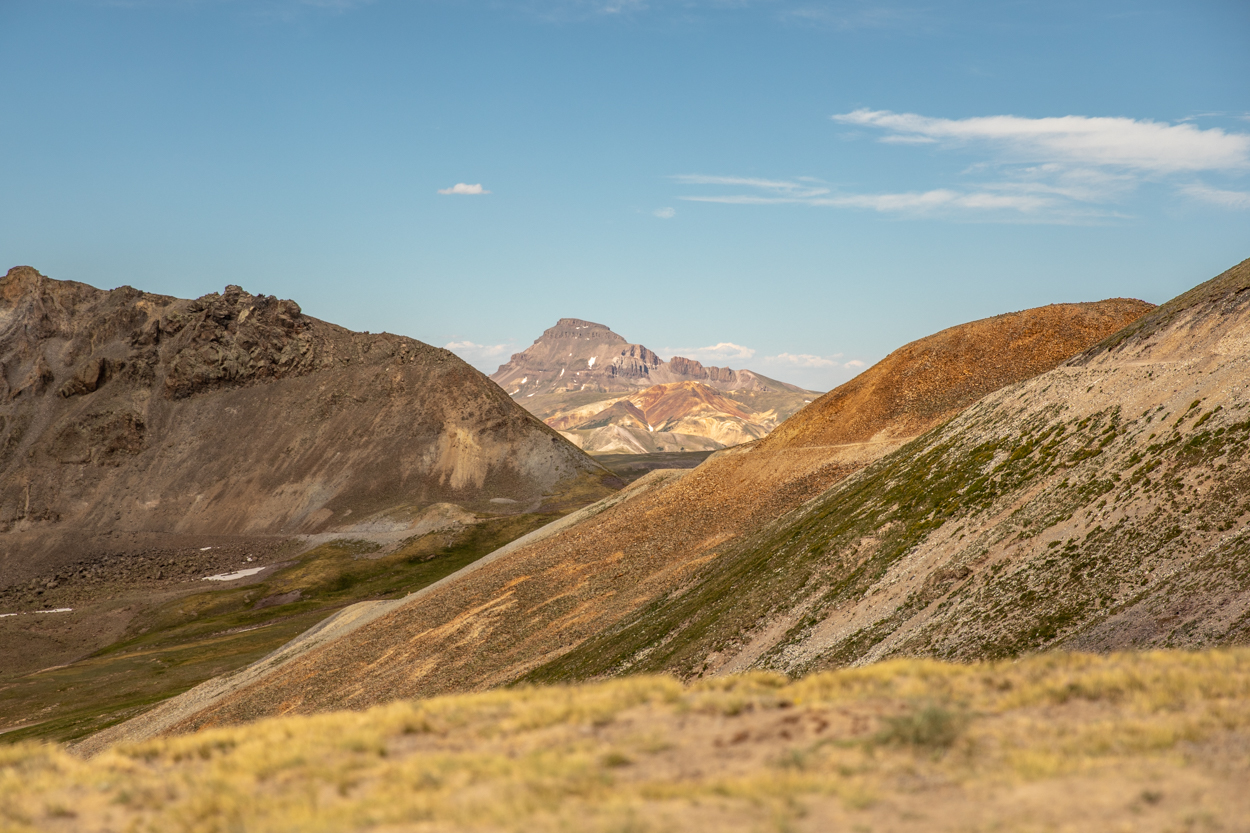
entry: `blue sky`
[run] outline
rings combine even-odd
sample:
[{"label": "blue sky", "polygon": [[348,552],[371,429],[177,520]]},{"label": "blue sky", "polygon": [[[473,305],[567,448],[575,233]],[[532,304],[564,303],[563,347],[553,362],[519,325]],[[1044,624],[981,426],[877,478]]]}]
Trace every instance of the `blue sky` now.
[{"label": "blue sky", "polygon": [[1159,303],[1250,255],[1250,5],[1243,2],[824,2],[820,0],[525,0],[513,3],[466,0],[131,0],[0,0],[0,190],[0,267],[30,264],[52,277],[194,297],[236,283],[253,292],[295,298],[308,313],[357,329],[395,332],[454,349],[488,372],[563,316],[597,320],[665,355],[678,353],[825,389],[908,341],[967,320],[1048,303],[1130,296]]}]

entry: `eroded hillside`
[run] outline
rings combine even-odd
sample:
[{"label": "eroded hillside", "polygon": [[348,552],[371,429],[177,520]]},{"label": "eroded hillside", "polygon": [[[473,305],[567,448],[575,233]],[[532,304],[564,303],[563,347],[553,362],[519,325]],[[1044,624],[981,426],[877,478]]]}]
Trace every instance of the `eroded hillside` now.
[{"label": "eroded hillside", "polygon": [[651,386],[639,392],[557,412],[544,420],[582,450],[598,454],[717,450],[759,439],[776,427],[778,416],[774,409],[761,414],[702,383],[681,382]]},{"label": "eroded hillside", "polygon": [[248,294],[236,286],[191,302],[125,288],[106,292],[78,283],[51,280],[24,266],[11,270],[0,284],[0,530],[4,537],[3,571],[7,584],[65,561],[68,537],[135,533],[288,534],[343,529],[386,510],[408,510],[444,500],[476,509],[507,505],[534,507],[559,488],[605,474],[595,463],[512,403],[498,388],[449,352],[405,337],[356,333],[304,315],[294,302]]},{"label": "eroded hillside", "polygon": [[[449,352],[404,337],[356,333],[303,314],[295,302],[246,293],[236,285],[193,301],[51,279],[19,266],[0,279],[0,680],[0,730],[25,725],[76,733],[258,657],[352,601],[399,594],[428,583],[543,523],[613,492],[619,480],[510,400],[497,386]],[[41,677],[30,673],[71,663],[112,644],[110,656]],[[318,545],[351,536],[354,554]]]},{"label": "eroded hillside", "polygon": [[[577,648],[587,640],[618,632],[618,624],[682,587],[737,548],[737,543],[905,441],[902,437],[888,443],[788,447],[770,442],[721,452],[690,473],[652,473],[596,512],[540,542],[524,545],[466,575],[451,578],[440,587],[330,641],[279,653],[244,676],[189,692],[148,722],[142,717],[110,733],[110,738],[143,737],[159,731],[184,731],[279,713],[363,707],[395,698],[422,696],[504,684],[544,666],[563,676],[578,676],[580,666],[550,665],[564,656],[580,662],[589,652]],[[987,343],[984,355],[970,349],[957,354],[961,362],[999,361],[1023,376],[1033,371],[1034,341],[1006,338]],[[1082,351],[1133,319],[1132,310],[1119,318],[1101,316],[1100,305],[1067,305],[1068,315],[1102,321],[1102,327],[1070,327],[1066,356]],[[955,388],[939,414],[970,405],[979,393]],[[1139,303],[1137,314],[1150,307]]]},{"label": "eroded hillside", "polygon": [[1039,649],[1072,648],[1094,650],[1245,643],[1250,635],[1250,270],[1249,260],[1048,373],[991,393],[973,407],[731,549],[681,589],[639,610],[630,619],[532,675],[544,679],[663,669],[692,676],[766,666],[793,674],[907,654],[964,659],[1014,656]]}]

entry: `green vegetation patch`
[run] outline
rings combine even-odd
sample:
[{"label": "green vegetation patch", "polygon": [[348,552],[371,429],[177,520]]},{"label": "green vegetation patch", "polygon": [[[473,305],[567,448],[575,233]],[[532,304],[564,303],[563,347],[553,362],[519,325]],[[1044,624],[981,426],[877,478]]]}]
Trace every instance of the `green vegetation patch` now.
[{"label": "green vegetation patch", "polygon": [[[1118,406],[1067,421],[1053,408],[1022,420],[1001,403],[970,415],[955,433],[940,427],[836,486],[812,503],[733,544],[700,571],[691,584],[651,601],[625,620],[526,676],[532,682],[574,681],[604,675],[666,671],[685,677],[701,674],[717,658],[743,647],[760,625],[801,608],[805,613],[755,664],[802,674],[863,659],[902,625],[935,604],[918,630],[890,647],[889,653],[964,659],[1010,657],[1051,646],[1139,601],[1168,559],[1189,552],[1194,532],[1230,528],[1250,506],[1250,481],[1240,467],[1199,490],[1194,481],[1215,472],[1219,459],[1244,459],[1250,444],[1250,421],[1225,424],[1190,407],[1187,425],[1149,443],[1145,417],[1125,422]],[[888,615],[838,639],[818,656],[794,654],[832,610],[857,604],[930,535],[947,525],[977,531],[971,538],[952,533],[945,567],[910,583],[903,571]],[[1036,537],[1082,513],[1087,527],[1081,538],[1024,551],[1027,557],[981,566],[988,549]],[[1141,489],[1159,492],[1149,516],[1111,514]],[[991,515],[1021,500],[1005,518]],[[1233,632],[1211,638],[1235,640]]]},{"label": "green vegetation patch", "polygon": [[406,542],[393,553],[376,558],[377,544],[345,539],[319,545],[257,584],[203,591],[172,601],[138,616],[123,639],[79,662],[9,681],[0,692],[0,708],[8,714],[29,716],[26,727],[0,734],[0,743],[31,739],[72,741],[130,717],[203,681],[254,662],[347,605],[366,600],[396,598],[426,586],[458,570],[507,543],[559,517],[554,514],[529,514],[490,519],[450,532],[435,532]]}]

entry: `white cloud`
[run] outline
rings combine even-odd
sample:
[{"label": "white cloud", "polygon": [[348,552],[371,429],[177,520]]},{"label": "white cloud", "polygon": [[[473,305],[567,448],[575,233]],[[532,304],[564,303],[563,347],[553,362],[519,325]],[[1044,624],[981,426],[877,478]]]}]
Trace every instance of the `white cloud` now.
[{"label": "white cloud", "polygon": [[831,117],[840,123],[879,128],[889,132],[883,141],[940,142],[951,144],[984,143],[1013,161],[1073,163],[1083,165],[1118,167],[1156,173],[1244,169],[1250,167],[1250,134],[1229,133],[1219,128],[1202,129],[1188,123],[1175,124],[1118,117],[1091,117],[1070,115],[1058,117],[1028,118],[1006,115],[951,119],[927,117],[915,114],[863,109]]},{"label": "white cloud", "polygon": [[490,194],[491,192],[484,189],[481,184],[474,184],[458,183],[451,187],[438,190],[438,193],[444,195],[479,195]]},{"label": "white cloud", "polygon": [[1213,188],[1200,183],[1192,183],[1181,186],[1180,190],[1186,195],[1201,201],[1233,209],[1250,209],[1250,192],[1228,190]]},{"label": "white cloud", "polygon": [[471,365],[488,374],[494,372],[500,364],[504,363],[516,351],[517,345],[511,342],[492,345],[478,344],[468,340],[448,342],[444,347],[457,355]]},{"label": "white cloud", "polygon": [[836,356],[821,356],[810,354],[793,354],[785,352],[776,355],[765,357],[764,362],[770,364],[779,364],[809,368],[830,368],[840,366]]},{"label": "white cloud", "polygon": [[778,364],[808,368],[835,368],[852,369],[865,367],[865,362],[858,360],[852,360],[845,362],[838,361],[843,357],[841,353],[825,356],[809,354],[793,354],[784,352],[773,356],[764,357],[763,362],[769,364]]},{"label": "white cloud", "polygon": [[703,362],[732,361],[745,361],[751,359],[757,351],[752,348],[728,342],[721,342],[715,345],[698,348],[664,348],[659,352],[664,355],[685,357]]},{"label": "white cloud", "polygon": [[[1143,182],[1162,183],[1191,198],[1232,209],[1245,207],[1246,193],[1177,179],[1202,170],[1208,176],[1237,175],[1250,169],[1250,134],[1193,125],[1116,117],[1073,116],[1026,118],[1008,115],[950,119],[879,110],[862,109],[831,117],[841,123],[883,131],[880,141],[903,146],[926,145],[977,153],[981,157],[963,169],[961,182],[903,191],[852,193],[808,177],[782,179],[685,173],[671,178],[679,184],[699,187],[705,192],[678,196],[683,201],[740,205],[796,204],[857,209],[915,217],[949,217],[1012,222],[1084,223],[1126,218],[1114,205],[1125,202]],[[900,147],[897,153],[918,152]]]},{"label": "white cloud", "polygon": [[652,212],[655,217],[662,219],[672,219],[676,214],[676,210],[671,207],[664,207],[662,208],[657,208]]},{"label": "white cloud", "polygon": [[794,203],[821,206],[864,208],[880,212],[919,213],[941,208],[952,208],[976,210],[1009,210],[1017,212],[1033,212],[1055,205],[1055,200],[1042,196],[1023,194],[1012,195],[985,191],[961,192],[949,189],[936,189],[922,192],[862,194],[804,197],[771,197],[745,194],[710,196],[680,196],[684,201],[746,205],[760,205]]},{"label": "white cloud", "polygon": [[810,183],[816,181],[809,178],[803,178],[799,181],[766,179],[729,176],[714,176],[694,174],[682,174],[670,177],[676,182],[687,185],[743,186],[762,190],[775,194],[772,198],[757,198],[762,201],[783,202],[799,201],[829,193],[829,188],[814,186]]}]

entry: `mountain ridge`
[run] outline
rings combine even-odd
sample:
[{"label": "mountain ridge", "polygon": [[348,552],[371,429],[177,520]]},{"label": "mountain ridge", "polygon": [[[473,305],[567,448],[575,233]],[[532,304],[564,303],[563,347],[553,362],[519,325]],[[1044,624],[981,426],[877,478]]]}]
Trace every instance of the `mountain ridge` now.
[{"label": "mountain ridge", "polygon": [[[897,437],[880,444],[785,446],[764,441],[721,451],[690,472],[653,472],[612,503],[542,540],[521,547],[460,579],[454,577],[416,604],[402,605],[347,635],[302,653],[280,654],[244,684],[215,690],[208,699],[189,691],[175,717],[147,728],[140,717],[107,737],[141,737],[152,731],[184,732],[279,713],[361,707],[397,697],[420,697],[505,684],[521,679],[574,679],[613,671],[620,648],[611,639],[633,633],[639,615],[698,587],[699,577],[743,546],[741,542],[903,445],[910,438]],[[1027,339],[1007,340],[963,359],[975,362],[993,358],[1016,368],[1017,379],[1032,373],[1033,344]],[[1114,317],[1095,316],[1100,325],[1058,333],[1072,356],[1127,323]],[[1080,319],[1090,308],[1071,304],[1063,309]],[[964,408],[976,401],[973,390],[961,389]],[[1121,311],[1130,321],[1150,306]],[[655,643],[637,649],[655,652]],[[836,391],[824,397],[836,404]]]}]

